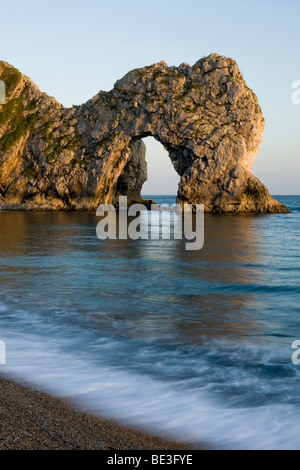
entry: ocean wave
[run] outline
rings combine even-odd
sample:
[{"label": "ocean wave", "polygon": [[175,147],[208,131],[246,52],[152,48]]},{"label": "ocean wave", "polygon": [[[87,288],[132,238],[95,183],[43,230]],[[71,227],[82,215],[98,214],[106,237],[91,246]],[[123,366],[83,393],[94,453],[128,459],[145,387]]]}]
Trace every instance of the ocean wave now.
[{"label": "ocean wave", "polygon": [[156,432],[163,432],[172,437],[188,439],[194,442],[206,442],[221,448],[252,449],[300,449],[298,436],[300,431],[300,401],[298,394],[300,370],[291,360],[292,349],[286,347],[264,346],[247,342],[204,337],[201,345],[189,344],[170,345],[158,344],[155,340],[146,342],[102,335],[101,338],[93,329],[83,329],[79,325],[61,324],[49,330],[41,317],[37,323],[32,321],[31,312],[22,311],[22,322],[19,309],[19,324],[10,329],[8,325],[1,332],[7,344],[7,363],[4,370],[17,378],[26,379],[34,385],[71,400],[78,405],[87,407],[97,414],[119,419],[131,424],[149,428]]}]

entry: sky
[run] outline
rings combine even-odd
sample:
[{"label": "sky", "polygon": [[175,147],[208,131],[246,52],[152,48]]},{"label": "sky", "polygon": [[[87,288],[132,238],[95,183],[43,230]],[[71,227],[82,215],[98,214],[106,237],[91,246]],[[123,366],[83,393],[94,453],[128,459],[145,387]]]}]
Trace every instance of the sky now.
[{"label": "sky", "polygon": [[[192,65],[200,58],[213,52],[232,58],[236,61],[249,87],[257,94],[266,122],[266,126],[262,143],[252,171],[268,188],[272,194],[300,194],[300,104],[292,103],[292,83],[300,79],[300,0],[252,0],[248,2],[233,0],[147,0],[116,0],[112,1],[94,0],[79,1],[75,0],[12,0],[8,2],[0,1],[0,59],[10,63],[34,81],[42,91],[52,95],[65,106],[83,103],[102,90],[109,91],[114,83],[132,69],[145,66],[163,60],[170,66],[186,62]],[[179,179],[163,147],[151,137],[145,140],[147,148],[148,179],[143,188],[143,194],[176,194]]]}]

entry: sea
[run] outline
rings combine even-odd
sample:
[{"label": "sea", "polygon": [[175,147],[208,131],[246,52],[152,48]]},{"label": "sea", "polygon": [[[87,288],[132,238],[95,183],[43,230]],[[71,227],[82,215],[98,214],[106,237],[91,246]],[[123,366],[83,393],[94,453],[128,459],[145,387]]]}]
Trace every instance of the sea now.
[{"label": "sea", "polygon": [[[204,246],[198,250],[187,250],[184,239],[99,239],[96,233],[98,220],[94,212],[0,212],[0,348],[0,372],[66,399],[96,415],[107,417],[163,436],[198,443],[221,449],[300,449],[300,196],[273,196],[292,210],[287,214],[243,215],[204,215]],[[175,196],[151,196],[157,203],[170,205],[175,202]]]}]

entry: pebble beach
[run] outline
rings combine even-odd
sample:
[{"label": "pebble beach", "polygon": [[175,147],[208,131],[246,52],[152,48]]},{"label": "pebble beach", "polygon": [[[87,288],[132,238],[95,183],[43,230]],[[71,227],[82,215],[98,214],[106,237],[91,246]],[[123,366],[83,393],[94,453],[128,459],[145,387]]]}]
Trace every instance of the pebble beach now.
[{"label": "pebble beach", "polygon": [[150,433],[129,428],[114,421],[100,418],[89,413],[85,410],[80,410],[63,400],[43,392],[35,390],[25,383],[17,383],[10,378],[2,375],[0,379],[0,450],[195,450],[199,448],[183,442],[172,441],[154,436]]}]

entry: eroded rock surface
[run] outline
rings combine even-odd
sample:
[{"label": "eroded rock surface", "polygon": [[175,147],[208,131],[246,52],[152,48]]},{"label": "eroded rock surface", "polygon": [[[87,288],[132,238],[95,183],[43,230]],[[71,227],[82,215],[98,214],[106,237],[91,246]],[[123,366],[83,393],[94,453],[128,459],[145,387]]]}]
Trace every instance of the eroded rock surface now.
[{"label": "eroded rock surface", "polygon": [[127,195],[130,201],[141,201],[140,190],[147,177],[144,143],[140,139],[150,135],[163,144],[181,178],[177,198],[179,203],[204,204],[206,212],[286,212],[287,208],[272,198],[265,187],[251,172],[251,167],[259,148],[264,128],[264,119],[256,96],[247,86],[235,61],[214,53],[192,65],[182,64],[178,67],[169,67],[163,62],[131,71],[118,81],[110,92],[101,91],[84,105],[66,108],[43,92],[27,77],[6,62],[0,62],[0,78],[6,85],[7,93],[6,104],[0,105],[0,209],[52,210],[95,210],[100,203],[116,201],[118,195]]}]

